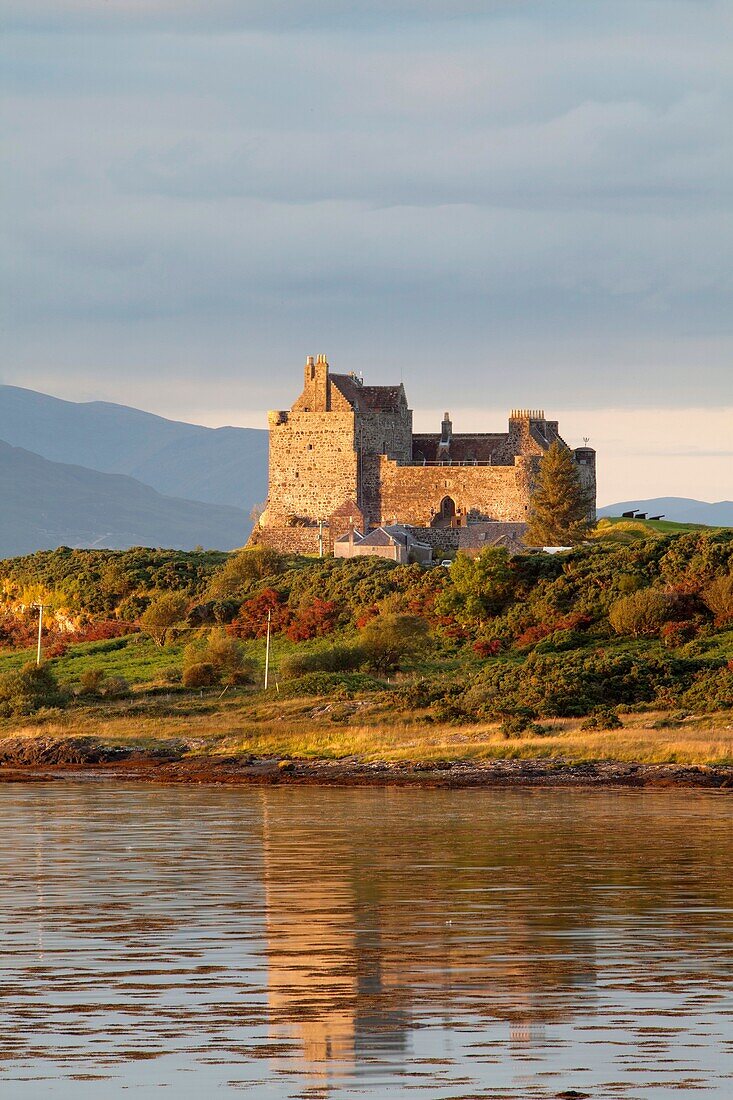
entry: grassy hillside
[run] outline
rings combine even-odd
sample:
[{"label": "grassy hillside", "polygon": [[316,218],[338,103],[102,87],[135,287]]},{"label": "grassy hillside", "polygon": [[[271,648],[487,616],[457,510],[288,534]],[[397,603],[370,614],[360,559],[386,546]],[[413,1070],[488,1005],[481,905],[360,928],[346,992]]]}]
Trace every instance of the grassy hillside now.
[{"label": "grassy hillside", "polygon": [[[655,754],[662,752],[663,731],[698,728],[722,734],[730,727],[733,704],[733,531],[650,531],[641,539],[635,524],[603,524],[595,541],[560,555],[529,553],[510,558],[504,549],[490,548],[474,559],[460,555],[450,569],[399,565],[375,559],[338,560],[289,557],[261,548],[233,555],[142,550],[122,552],[61,550],[0,563],[0,692],[1,728],[12,731],[34,708],[49,726],[78,720],[100,729],[109,721],[132,736],[131,720],[149,720],[162,735],[191,721],[208,738],[235,736],[237,723],[270,744],[324,746],[323,723],[368,728],[386,752],[385,728],[392,725],[430,756],[431,728],[492,731],[481,752],[495,752],[502,737],[513,753],[573,751],[579,759],[621,728],[649,729],[638,716],[653,713]],[[35,620],[27,605],[41,599],[48,608],[44,641],[49,666],[66,696],[66,709],[9,700],[19,671],[33,653]],[[262,676],[268,616],[273,631],[270,691],[262,692]],[[718,761],[729,751],[724,740],[704,750]],[[168,610],[175,605],[161,632],[156,627],[161,607]],[[285,720],[296,724],[286,735],[271,724]]]},{"label": "grassy hillside", "polygon": [[698,531],[723,531],[727,528],[717,528],[695,523],[680,523],[667,520],[634,520],[616,517],[604,517],[599,520],[592,536],[597,541],[630,545],[635,542],[641,542],[654,536],[687,534]]}]

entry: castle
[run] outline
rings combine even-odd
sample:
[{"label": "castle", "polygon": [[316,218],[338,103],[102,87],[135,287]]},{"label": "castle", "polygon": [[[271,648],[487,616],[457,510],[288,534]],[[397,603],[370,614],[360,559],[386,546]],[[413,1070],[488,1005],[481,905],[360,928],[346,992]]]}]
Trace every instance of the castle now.
[{"label": "castle", "polygon": [[[514,410],[505,433],[454,434],[450,416],[446,412],[439,433],[415,435],[403,385],[369,386],[354,374],[332,374],[324,354],[306,359],[303,391],[288,411],[269,412],[269,486],[267,503],[252,540],[282,549],[307,553],[329,548],[344,532],[397,524],[420,528],[421,540],[448,551],[467,543],[467,534],[480,525],[523,524],[527,519],[531,494],[540,459],[554,441],[562,442],[557,421],[547,420],[541,410]],[[585,445],[572,451],[584,486],[595,503],[595,451]]]}]

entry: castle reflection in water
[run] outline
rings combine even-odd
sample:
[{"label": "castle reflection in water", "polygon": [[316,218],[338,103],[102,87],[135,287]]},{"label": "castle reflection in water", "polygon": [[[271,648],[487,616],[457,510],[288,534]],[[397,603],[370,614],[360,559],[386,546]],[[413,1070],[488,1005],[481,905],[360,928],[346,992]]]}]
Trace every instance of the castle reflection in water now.
[{"label": "castle reflection in water", "polygon": [[[264,871],[269,1012],[273,1038],[291,1037],[298,1045],[309,1076],[328,1081],[359,1061],[396,1056],[407,1048],[410,1033],[439,1016],[442,1029],[469,1013],[503,1024],[504,1038],[521,1045],[544,1043],[547,1025],[591,1011],[595,995],[596,943],[592,933],[595,897],[588,891],[579,922],[577,874],[553,874],[577,823],[567,821],[568,835],[545,836],[538,820],[535,837],[527,837],[527,822],[515,822],[519,836],[511,837],[484,818],[478,831],[470,799],[464,815],[454,805],[441,830],[426,831],[417,825],[411,836],[385,836],[379,814],[356,831],[349,816],[310,814],[302,798],[291,801],[263,793]],[[401,791],[380,793],[387,802],[401,798]],[[543,881],[551,895],[550,904],[542,904]],[[531,850],[535,853],[530,867],[524,861]]]}]

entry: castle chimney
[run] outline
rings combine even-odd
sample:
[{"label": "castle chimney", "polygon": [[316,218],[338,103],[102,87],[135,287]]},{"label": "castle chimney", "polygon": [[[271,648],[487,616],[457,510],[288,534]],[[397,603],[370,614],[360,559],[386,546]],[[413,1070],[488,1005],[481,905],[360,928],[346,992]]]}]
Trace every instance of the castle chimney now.
[{"label": "castle chimney", "polygon": [[302,399],[302,407],[307,411],[330,411],[330,397],[329,368],[325,355],[319,354],[315,358],[310,354],[306,359],[304,373],[304,391]]}]

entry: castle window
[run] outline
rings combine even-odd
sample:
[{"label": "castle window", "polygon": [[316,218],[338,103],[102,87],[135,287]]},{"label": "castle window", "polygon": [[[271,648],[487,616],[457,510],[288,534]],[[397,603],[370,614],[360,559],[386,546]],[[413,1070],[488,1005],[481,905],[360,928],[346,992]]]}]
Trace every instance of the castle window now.
[{"label": "castle window", "polygon": [[307,448],[305,448],[309,451],[311,451],[313,450],[313,446],[310,442],[308,445],[307,443]]}]

